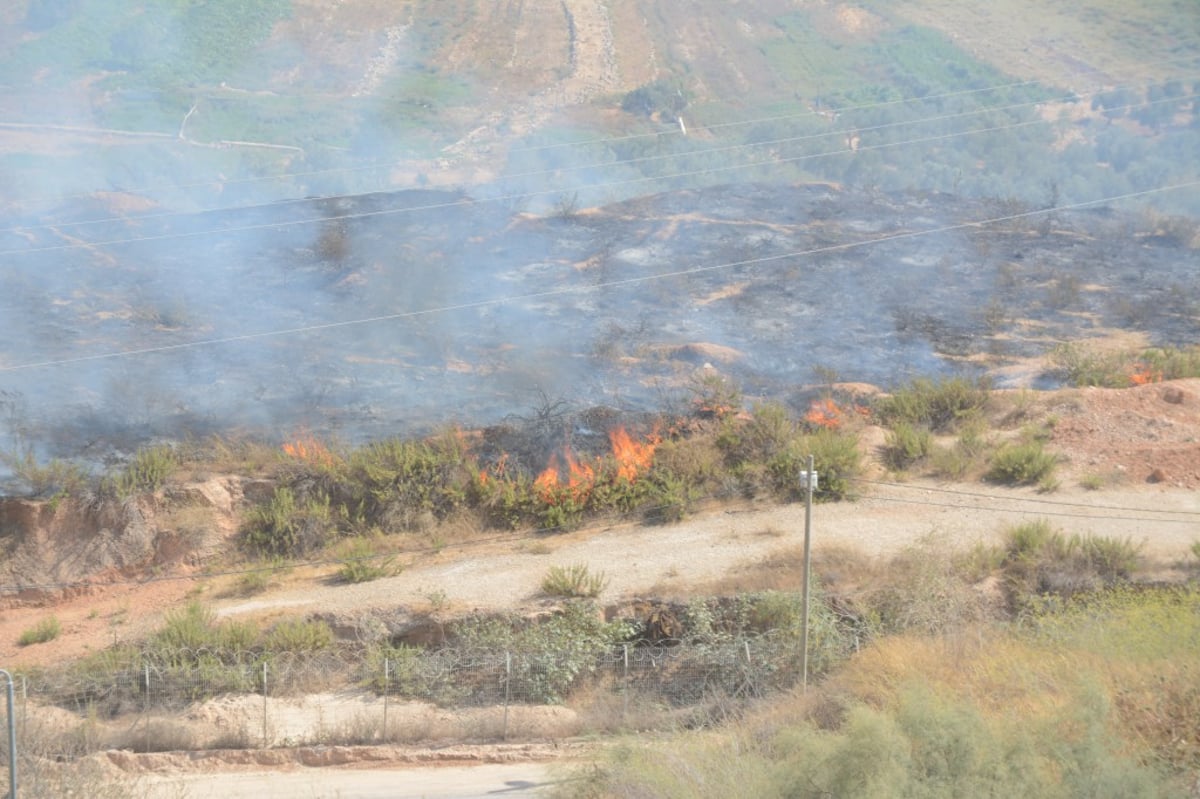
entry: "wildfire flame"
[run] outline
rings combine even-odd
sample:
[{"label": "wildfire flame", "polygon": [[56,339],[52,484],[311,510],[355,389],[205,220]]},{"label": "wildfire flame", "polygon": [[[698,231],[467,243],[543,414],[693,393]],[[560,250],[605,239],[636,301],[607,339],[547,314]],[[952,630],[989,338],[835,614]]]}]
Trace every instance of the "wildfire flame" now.
[{"label": "wildfire flame", "polygon": [[654,452],[658,443],[657,437],[653,436],[644,443],[635,442],[623,427],[618,427],[608,433],[610,440],[614,457],[617,463],[617,478],[632,482],[642,473],[648,470],[652,464]]},{"label": "wildfire flame", "polygon": [[1156,371],[1148,364],[1139,360],[1133,366],[1129,378],[1132,385],[1144,385],[1152,383],[1161,382],[1163,378],[1162,370]]},{"label": "wildfire flame", "polygon": [[844,420],[844,412],[831,398],[822,400],[815,400],[810,404],[810,408],[805,417],[805,421],[812,426],[833,429],[839,428]]},{"label": "wildfire flame", "polygon": [[[535,479],[533,485],[544,501],[551,503],[568,496],[581,501],[586,499],[596,485],[597,467],[578,460],[568,446],[560,454],[552,455],[547,466]],[[649,469],[652,464],[654,451],[659,441],[657,435],[652,435],[644,442],[635,441],[623,427],[617,427],[608,433],[616,466],[616,480],[632,482]]]},{"label": "wildfire flame", "polygon": [[[594,484],[595,472],[591,466],[578,462],[569,448],[565,448],[563,456],[567,469],[567,487],[575,498],[582,499],[590,492]],[[550,501],[561,487],[559,459],[557,455],[552,455],[546,469],[542,471],[534,481],[534,486],[545,500]]]},{"label": "wildfire flame", "polygon": [[508,453],[503,453],[490,467],[480,470],[478,474],[480,485],[487,486],[492,479],[504,480],[507,475],[509,457]]},{"label": "wildfire flame", "polygon": [[853,404],[848,407],[839,406],[834,400],[827,398],[822,400],[814,400],[805,416],[805,422],[811,426],[835,430],[841,427],[851,417],[851,413],[856,413],[860,418],[869,419],[871,412],[869,407],[857,404]]},{"label": "wildfire flame", "polygon": [[301,462],[326,467],[332,466],[337,462],[337,458],[326,446],[312,436],[302,438],[283,444],[282,449],[285,454]]}]

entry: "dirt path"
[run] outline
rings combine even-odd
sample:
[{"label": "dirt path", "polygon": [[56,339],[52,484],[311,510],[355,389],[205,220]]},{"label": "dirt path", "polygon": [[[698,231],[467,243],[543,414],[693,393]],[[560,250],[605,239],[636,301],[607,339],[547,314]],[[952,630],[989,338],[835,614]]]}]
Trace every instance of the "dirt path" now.
[{"label": "dirt path", "polygon": [[[452,612],[519,607],[537,601],[540,581],[550,566],[583,563],[592,571],[603,571],[611,581],[601,599],[610,601],[654,594],[677,596],[779,552],[793,550],[803,542],[804,506],[796,504],[764,508],[710,512],[671,526],[594,528],[548,538],[517,551],[509,540],[450,550],[413,564],[397,576],[353,586],[299,585],[262,598],[218,602],[218,613],[228,616],[277,610],[348,613],[387,608],[426,608],[434,596]],[[950,546],[966,548],[977,541],[997,541],[1009,525],[1044,517],[1065,532],[1130,538],[1141,543],[1147,558],[1167,562],[1184,558],[1191,542],[1200,539],[1200,493],[1170,488],[1131,488],[1091,493],[1078,488],[1041,496],[1031,489],[939,485],[930,481],[899,484],[863,484],[871,493],[855,502],[814,506],[812,525],[815,548],[847,547],[878,556],[890,555],[930,534],[944,536]]]},{"label": "dirt path", "polygon": [[408,797],[427,799],[484,799],[488,797],[510,797],[518,799],[538,796],[540,791],[560,780],[547,762],[528,762],[460,766],[426,767],[307,769],[292,771],[261,771],[144,776],[138,785],[146,799],[264,799],[303,797],[307,799],[401,799]]}]

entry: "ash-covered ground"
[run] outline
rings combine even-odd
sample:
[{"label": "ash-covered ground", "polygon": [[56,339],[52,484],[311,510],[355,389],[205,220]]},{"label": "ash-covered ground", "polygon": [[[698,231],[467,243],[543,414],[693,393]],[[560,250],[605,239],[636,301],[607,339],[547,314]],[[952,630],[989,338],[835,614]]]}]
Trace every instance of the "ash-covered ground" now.
[{"label": "ash-covered ground", "polygon": [[222,212],[175,214],[138,206],[127,197],[99,195],[45,218],[12,220],[0,234],[0,384],[6,449],[33,441],[45,454],[101,458],[158,438],[235,431],[285,438],[301,430],[350,442],[445,424],[486,425],[550,400],[628,410],[656,408],[685,396],[689,381],[706,365],[734,379],[747,394],[804,403],[808,389],[828,376],[889,387],[913,376],[991,370],[1045,352],[1057,342],[1084,339],[1117,329],[1142,332],[1157,345],[1200,341],[1200,262],[1187,226],[1111,209],[1041,212],[1009,203],[973,201],[951,196],[860,193],[825,185],[736,185],[659,194],[598,208],[574,209],[566,201],[555,215],[540,217],[450,192],[414,191],[292,202]]}]

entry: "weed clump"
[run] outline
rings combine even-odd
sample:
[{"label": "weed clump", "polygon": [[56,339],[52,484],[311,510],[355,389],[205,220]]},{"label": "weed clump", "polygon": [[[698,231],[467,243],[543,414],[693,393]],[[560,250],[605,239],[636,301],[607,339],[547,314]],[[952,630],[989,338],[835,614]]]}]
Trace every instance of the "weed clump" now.
[{"label": "weed clump", "polygon": [[1042,442],[1035,440],[1004,445],[992,455],[985,478],[992,482],[1009,485],[1034,485],[1052,479],[1057,463],[1057,458],[1052,454],[1045,451]]},{"label": "weed clump", "polygon": [[61,624],[55,616],[50,616],[41,620],[34,626],[23,631],[17,639],[18,646],[24,647],[51,641],[57,638],[61,632]]},{"label": "weed clump", "polygon": [[1007,532],[1001,569],[1011,608],[1018,613],[1040,604],[1054,604],[1055,598],[1098,589],[1130,578],[1140,562],[1141,547],[1128,538],[1120,539],[1096,536],[1065,535],[1043,520],[1015,526]]},{"label": "weed clump", "polygon": [[961,424],[977,417],[986,409],[991,393],[990,383],[985,379],[971,380],[957,376],[936,382],[925,378],[918,378],[896,390],[891,395],[880,397],[873,408],[876,414],[886,425],[894,427],[902,422],[914,428],[923,427],[934,432],[953,431]]},{"label": "weed clump", "polygon": [[585,564],[580,563],[567,566],[551,566],[543,578],[541,584],[541,591],[548,596],[574,598],[593,598],[598,596],[608,584],[609,580],[604,572],[592,573]]}]

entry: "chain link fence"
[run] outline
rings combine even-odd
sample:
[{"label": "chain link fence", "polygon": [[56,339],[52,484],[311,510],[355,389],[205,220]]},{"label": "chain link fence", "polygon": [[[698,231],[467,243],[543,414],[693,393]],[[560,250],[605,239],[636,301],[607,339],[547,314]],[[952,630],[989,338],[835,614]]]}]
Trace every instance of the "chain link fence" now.
[{"label": "chain link fence", "polygon": [[529,651],[485,651],[456,648],[433,650],[389,647],[276,654],[206,650],[179,650],[168,660],[139,659],[114,667],[37,672],[17,677],[17,720],[27,734],[54,732],[43,739],[60,741],[64,756],[102,748],[125,748],[137,751],[267,747],[306,744],[418,743],[443,738],[480,741],[575,735],[590,726],[584,717],[602,707],[604,719],[589,722],[611,730],[645,725],[651,715],[664,725],[691,714],[767,696],[799,682],[800,654],[796,636],[769,634],[714,642],[643,641],[596,649]]}]

